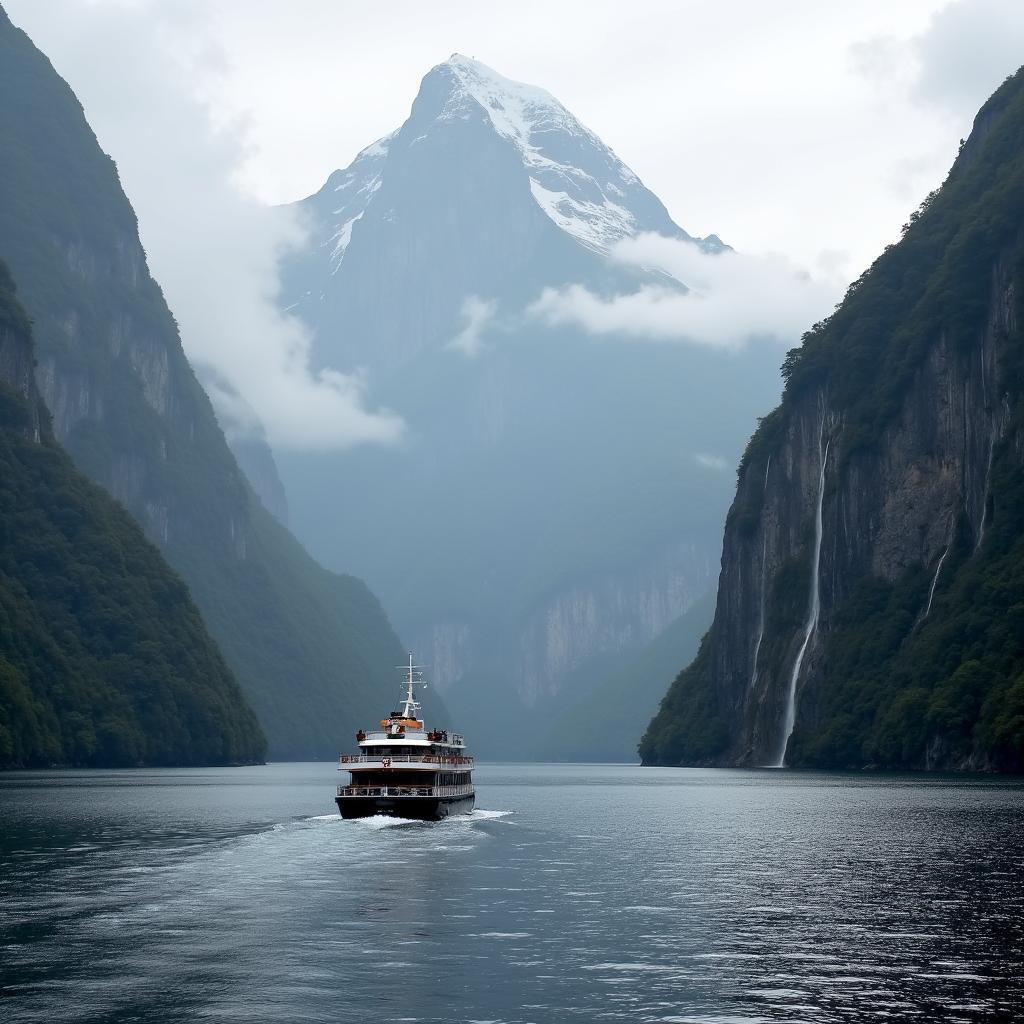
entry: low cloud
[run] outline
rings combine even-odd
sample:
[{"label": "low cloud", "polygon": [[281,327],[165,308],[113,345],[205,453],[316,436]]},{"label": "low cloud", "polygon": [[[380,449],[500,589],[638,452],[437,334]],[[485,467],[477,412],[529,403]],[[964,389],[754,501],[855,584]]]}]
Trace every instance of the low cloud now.
[{"label": "low cloud", "polygon": [[34,35],[36,20],[60,23],[60,33],[38,33],[54,65],[78,94],[102,147],[116,159],[123,185],[139,215],[140,231],[153,271],[180,326],[185,351],[211,395],[226,431],[237,433],[253,426],[253,409],[272,444],[282,448],[336,449],[363,442],[393,443],[403,435],[403,421],[392,412],[367,408],[364,378],[310,366],[310,335],[299,320],[277,309],[278,263],[283,253],[303,241],[302,227],[284,211],[269,209],[237,188],[236,179],[250,150],[245,124],[216,118],[199,97],[212,80],[226,73],[227,59],[208,34],[208,7],[197,0],[162,5],[143,0],[96,0],[92,3],[50,0],[44,13],[33,6],[12,13]]},{"label": "low cloud", "polygon": [[[181,328],[184,347],[209,392],[227,432],[245,434],[253,416],[244,414],[245,406],[254,411],[273,447],[304,449],[341,448],[364,442],[392,443],[402,438],[403,422],[395,413],[367,408],[365,397],[366,380],[361,374],[344,374],[329,368],[311,369],[309,332],[298,319],[281,312],[276,305],[277,258],[298,236],[297,226],[281,213],[225,196],[225,204],[203,224],[190,223],[177,238],[170,229],[151,250],[154,272],[165,288]],[[202,262],[188,259],[192,246],[201,246]]]},{"label": "low cloud", "polygon": [[700,466],[720,472],[726,471],[730,468],[730,464],[726,459],[721,456],[703,453],[696,453],[693,460]]},{"label": "low cloud", "polygon": [[912,42],[919,64],[919,72],[912,91],[916,98],[970,116],[1007,76],[1015,72],[1024,61],[1024,5],[1018,0],[957,0],[934,15],[926,31]]},{"label": "low cloud", "polygon": [[460,352],[470,358],[478,356],[483,349],[482,334],[493,319],[497,306],[494,300],[485,300],[473,294],[464,300],[461,307],[460,314],[463,325],[459,333],[447,342],[444,348]]},{"label": "low cloud", "polygon": [[858,42],[849,47],[852,70],[876,85],[880,93],[891,103],[894,93],[967,123],[987,97],[1024,62],[1024,7],[1019,0],[956,0],[933,14],[924,32],[904,37],[890,35],[876,36]]},{"label": "low cloud", "polygon": [[580,285],[545,290],[527,313],[553,325],[574,324],[593,334],[617,334],[657,341],[682,342],[728,349],[739,348],[756,338],[774,338],[790,345],[810,326],[830,312],[843,289],[838,279],[815,279],[780,255],[753,256],[731,251],[709,256],[693,243],[649,233],[621,243],[612,251],[612,259],[627,266],[667,275],[666,284],[647,284],[630,293],[602,297]]}]

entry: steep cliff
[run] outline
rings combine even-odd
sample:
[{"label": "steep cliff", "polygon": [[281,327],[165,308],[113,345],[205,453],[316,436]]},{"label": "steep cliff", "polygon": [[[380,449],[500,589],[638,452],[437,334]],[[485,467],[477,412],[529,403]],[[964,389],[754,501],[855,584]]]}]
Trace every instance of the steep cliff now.
[{"label": "steep cliff", "polygon": [[250,434],[229,439],[230,448],[239,467],[244,473],[250,485],[266,509],[271,512],[283,525],[288,525],[288,504],[286,492],[279,476],[272,451],[264,437]]},{"label": "steep cliff", "polygon": [[187,583],[209,627],[268,733],[272,757],[334,756],[340,737],[378,710],[381,691],[392,692],[392,666],[401,654],[398,641],[375,599],[359,580],[324,572],[253,495],[227,445],[210,405],[183,353],[176,326],[156,282],[150,277],[131,206],[122,191],[113,162],[102,152],[72,92],[30,40],[0,11],[0,255],[7,257],[36,330],[39,387],[53,416],[54,431],[81,470],[115,496],[132,514]]},{"label": "steep cliff", "polygon": [[670,623],[637,653],[625,657],[592,659],[583,666],[587,676],[586,683],[573,689],[533,730],[538,734],[537,750],[550,759],[562,761],[631,762],[636,760],[637,744],[665,692],[665,686],[678,674],[678,666],[692,660],[714,613],[714,592],[708,591],[683,614]]},{"label": "steep cliff", "polygon": [[184,586],[120,505],[79,473],[53,439],[48,415],[35,387],[33,348],[28,318],[17,301],[8,269],[0,262],[0,766],[61,763],[106,766],[145,764],[222,764],[262,760],[266,740]]},{"label": "steep cliff", "polygon": [[715,619],[695,661],[677,678],[640,745],[644,763],[859,766],[1020,770],[1024,767],[1024,338],[1020,306],[1024,295],[1024,72],[1018,72],[985,104],[945,183],[912,217],[903,234],[852,287],[834,315],[812,329],[784,364],[785,392],[781,406],[761,423],[741,463],[736,497],[727,521]]}]

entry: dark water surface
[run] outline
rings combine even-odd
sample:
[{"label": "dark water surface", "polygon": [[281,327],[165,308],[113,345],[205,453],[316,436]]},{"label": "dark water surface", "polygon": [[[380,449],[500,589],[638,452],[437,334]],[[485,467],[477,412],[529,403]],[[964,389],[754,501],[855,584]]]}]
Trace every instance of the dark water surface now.
[{"label": "dark water surface", "polygon": [[484,766],[477,769],[478,812],[433,825],[373,819],[343,822],[333,811],[334,765],[298,764],[246,769],[28,773],[0,776],[0,1017],[5,1021],[192,1021],[539,1022],[967,1021],[1024,1019],[1024,783],[1018,780],[642,769],[622,766]]}]

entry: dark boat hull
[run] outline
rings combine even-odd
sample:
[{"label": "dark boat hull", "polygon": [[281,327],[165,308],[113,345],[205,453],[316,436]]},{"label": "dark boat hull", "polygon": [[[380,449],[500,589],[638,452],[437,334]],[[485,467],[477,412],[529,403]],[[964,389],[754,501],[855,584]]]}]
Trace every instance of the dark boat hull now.
[{"label": "dark boat hull", "polygon": [[378,815],[425,821],[438,821],[450,816],[469,813],[475,805],[475,796],[451,798],[339,796],[336,801],[342,817],[348,819]]}]

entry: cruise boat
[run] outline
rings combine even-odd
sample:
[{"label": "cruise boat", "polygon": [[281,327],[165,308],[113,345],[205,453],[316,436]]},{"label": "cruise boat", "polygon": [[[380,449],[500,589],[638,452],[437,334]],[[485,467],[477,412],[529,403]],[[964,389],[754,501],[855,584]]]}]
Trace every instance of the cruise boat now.
[{"label": "cruise boat", "polygon": [[410,655],[405,671],[405,698],[400,709],[380,721],[380,730],[356,732],[359,753],[340,755],[339,770],[351,773],[350,783],[338,787],[336,802],[343,818],[352,818],[379,815],[433,821],[473,810],[475,794],[472,778],[473,758],[467,754],[464,737],[444,730],[427,730],[421,717],[421,705],[414,697],[414,687],[422,684],[422,674]]}]

